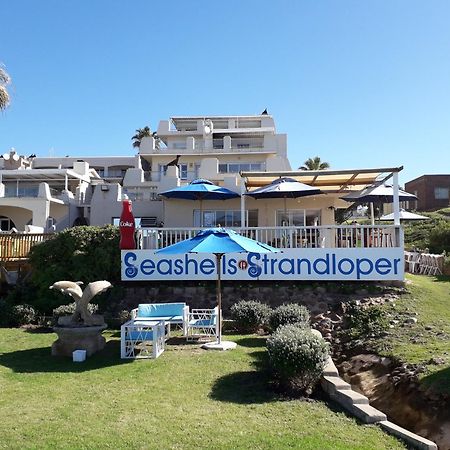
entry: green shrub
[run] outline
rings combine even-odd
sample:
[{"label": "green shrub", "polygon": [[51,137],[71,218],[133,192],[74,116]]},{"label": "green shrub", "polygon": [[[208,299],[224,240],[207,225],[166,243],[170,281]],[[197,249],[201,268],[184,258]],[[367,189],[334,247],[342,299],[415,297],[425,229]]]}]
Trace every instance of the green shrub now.
[{"label": "green shrub", "polygon": [[[76,307],[76,303],[74,301],[73,303],[62,305],[54,309],[53,310],[53,318],[56,323],[58,319],[58,318],[62,316],[72,315],[75,311]],[[98,310],[98,305],[89,303],[87,306],[88,311],[92,314],[95,314]]]},{"label": "green shrub", "polygon": [[0,298],[0,326],[3,327],[7,327],[11,325],[12,317],[13,314],[12,307],[11,303],[2,298]]},{"label": "green shrub", "polygon": [[231,317],[234,319],[239,330],[245,332],[255,332],[267,325],[272,310],[269,306],[257,301],[251,301],[241,300],[231,306]]},{"label": "green shrub", "polygon": [[429,239],[429,248],[431,253],[435,253],[450,252],[450,223],[446,222],[437,227],[430,232]]},{"label": "green shrub", "polygon": [[300,324],[306,326],[309,322],[310,318],[310,314],[308,310],[305,306],[294,303],[284,304],[278,307],[272,311],[270,318],[270,326],[272,330],[276,330],[279,326],[283,325],[294,324]]},{"label": "green shrub", "polygon": [[313,334],[311,330],[307,328],[299,327],[295,325],[285,325],[279,327],[267,341],[267,345],[270,365],[278,377],[281,383],[291,391],[304,393],[310,395],[314,387],[318,382],[323,371],[329,355],[329,345],[323,338]]},{"label": "green shrub", "polygon": [[16,305],[12,307],[11,316],[11,325],[16,326],[28,325],[36,322],[37,318],[37,314],[34,308],[30,305],[26,304]]},{"label": "green shrub", "polygon": [[389,319],[387,310],[381,306],[372,306],[366,307],[358,305],[353,301],[345,306],[345,315],[347,322],[348,330],[348,334],[352,337],[356,338],[363,337],[377,336],[389,328]]},{"label": "green shrub", "polygon": [[[30,254],[30,263],[33,269],[31,282],[33,289],[33,293],[26,301],[41,311],[50,314],[53,309],[65,303],[68,299],[59,292],[49,290],[49,286],[59,280],[83,281],[85,286],[92,281],[107,280],[114,284],[120,281],[120,264],[119,231],[118,227],[109,226],[101,227],[80,226],[68,229],[56,234],[54,238],[33,247]],[[114,296],[114,288],[95,298],[101,310],[108,304],[108,299]]]}]

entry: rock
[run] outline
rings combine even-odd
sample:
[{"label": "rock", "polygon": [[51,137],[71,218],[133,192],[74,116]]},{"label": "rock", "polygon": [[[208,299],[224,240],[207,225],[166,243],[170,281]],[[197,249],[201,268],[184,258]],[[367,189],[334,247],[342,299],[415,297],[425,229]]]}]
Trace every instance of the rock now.
[{"label": "rock", "polygon": [[438,357],[432,357],[428,362],[428,364],[437,365],[441,365],[446,363],[446,360],[444,358]]},{"label": "rock", "polygon": [[406,319],[405,319],[404,323],[407,324],[416,324],[418,320],[416,320],[418,319],[414,317],[410,317]]},{"label": "rock", "polygon": [[363,296],[368,295],[368,293],[367,289],[357,289],[355,293],[357,294],[355,295],[359,295]]}]

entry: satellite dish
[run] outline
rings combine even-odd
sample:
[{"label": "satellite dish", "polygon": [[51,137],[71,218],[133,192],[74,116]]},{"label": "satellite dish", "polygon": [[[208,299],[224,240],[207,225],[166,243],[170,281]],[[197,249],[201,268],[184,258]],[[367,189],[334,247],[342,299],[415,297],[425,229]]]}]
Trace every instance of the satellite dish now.
[{"label": "satellite dish", "polygon": [[5,160],[9,160],[10,158],[10,157],[9,153],[7,153],[3,154],[4,161]]},{"label": "satellite dish", "polygon": [[15,152],[12,156],[13,160],[15,161],[19,161],[19,157],[20,158],[18,154],[16,153]]}]

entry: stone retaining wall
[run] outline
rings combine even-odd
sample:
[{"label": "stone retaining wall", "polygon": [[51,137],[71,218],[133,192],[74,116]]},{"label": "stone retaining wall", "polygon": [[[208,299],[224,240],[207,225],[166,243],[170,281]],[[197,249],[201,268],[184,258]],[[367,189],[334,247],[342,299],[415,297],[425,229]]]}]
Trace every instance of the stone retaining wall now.
[{"label": "stone retaining wall", "polygon": [[[323,282],[319,283],[301,282],[248,282],[222,281],[222,300],[224,315],[228,315],[230,306],[240,300],[258,300],[271,306],[276,307],[286,302],[293,302],[301,304],[307,307],[313,315],[323,312],[342,302],[350,299],[365,298],[372,296],[389,295],[389,289],[379,284],[365,284],[354,282]],[[210,308],[216,305],[216,282],[196,282],[174,281],[170,283],[164,282],[123,282],[124,294],[121,308],[129,310],[141,303],[158,302],[185,302],[193,308]]]}]

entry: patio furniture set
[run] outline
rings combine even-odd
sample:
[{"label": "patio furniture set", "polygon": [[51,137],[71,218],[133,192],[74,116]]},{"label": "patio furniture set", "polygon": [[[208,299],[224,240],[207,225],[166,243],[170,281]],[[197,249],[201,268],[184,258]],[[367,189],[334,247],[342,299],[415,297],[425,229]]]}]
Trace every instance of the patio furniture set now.
[{"label": "patio furniture set", "polygon": [[440,254],[436,254],[413,252],[409,252],[405,251],[405,270],[411,273],[416,273],[426,275],[442,275],[443,271],[444,259],[444,255]]},{"label": "patio furniture set", "polygon": [[121,359],[128,359],[157,358],[165,351],[165,343],[170,336],[172,326],[180,328],[188,341],[201,340],[216,340],[219,335],[218,307],[211,309],[190,309],[186,303],[167,303],[147,304],[143,303],[131,312],[131,320],[121,325]]}]

